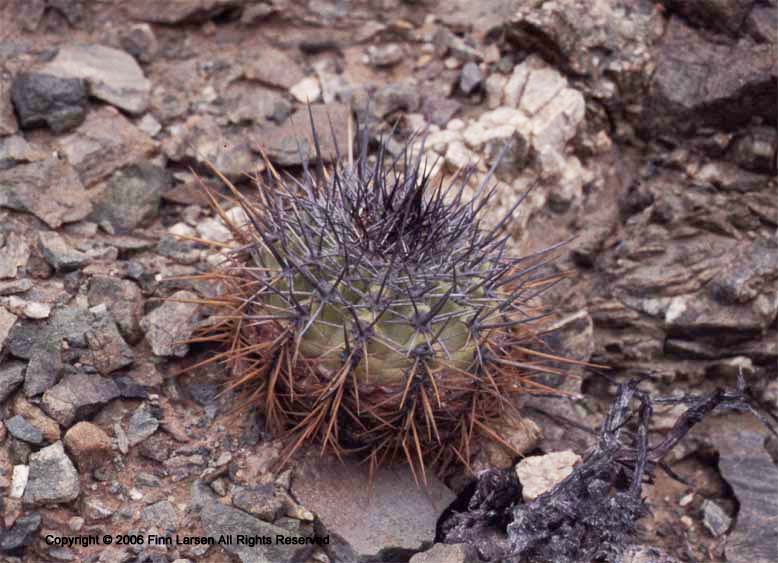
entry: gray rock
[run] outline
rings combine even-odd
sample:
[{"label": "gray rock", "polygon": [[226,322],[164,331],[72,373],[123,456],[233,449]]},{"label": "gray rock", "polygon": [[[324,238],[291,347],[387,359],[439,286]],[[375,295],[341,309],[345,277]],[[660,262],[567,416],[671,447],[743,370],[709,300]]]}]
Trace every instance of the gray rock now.
[{"label": "gray rock", "polygon": [[42,405],[45,412],[66,428],[77,420],[85,417],[96,411],[99,407],[116,398],[120,395],[117,385],[110,379],[95,375],[78,373],[67,375],[56,385],[45,392],[43,396]]},{"label": "gray rock", "polygon": [[[313,160],[316,155],[311,132],[310,119],[307,109],[296,112],[280,126],[262,126],[252,138],[252,146],[264,149],[272,162],[283,166],[301,165],[304,159]],[[328,162],[335,158],[335,144],[330,126],[330,121],[335,127],[334,133],[341,153],[346,150],[348,143],[346,128],[336,126],[348,122],[349,110],[347,106],[338,103],[310,105],[310,108],[317,134],[323,159]]]},{"label": "gray rock", "polygon": [[70,164],[55,157],[46,160],[18,166],[0,172],[0,207],[5,207],[34,214],[52,228],[58,228],[64,223],[78,221],[86,217],[92,210],[92,206],[76,171]]},{"label": "gray rock", "polygon": [[51,231],[41,231],[38,237],[38,247],[45,260],[58,272],[67,272],[78,269],[88,263],[90,259],[88,255],[75,249],[58,233]]},{"label": "gray rock", "polygon": [[144,162],[128,166],[114,173],[100,197],[93,200],[95,208],[91,219],[99,223],[107,220],[117,233],[127,233],[148,220],[158,216],[162,192],[172,186],[172,177],[163,169],[149,162]]},{"label": "gray rock", "polygon": [[172,356],[183,357],[188,352],[188,345],[181,343],[189,338],[195,329],[199,308],[197,303],[185,302],[199,299],[195,294],[187,291],[177,291],[168,300],[143,318],[140,323],[146,338],[156,356]]},{"label": "gray rock", "polygon": [[121,50],[99,45],[76,45],[62,46],[54,59],[41,69],[44,73],[67,78],[76,78],[85,80],[89,87],[90,94],[132,114],[142,114],[148,105],[151,84],[133,57]]},{"label": "gray rock", "polygon": [[724,479],[732,488],[740,506],[734,528],[729,534],[725,550],[727,561],[734,563],[770,563],[778,560],[778,528],[772,524],[778,520],[778,495],[773,493],[778,490],[778,468],[764,446],[766,435],[748,430],[739,432],[716,433],[714,437],[714,445],[719,451],[719,468]]},{"label": "gray rock", "polygon": [[42,519],[40,513],[33,512],[19,517],[9,529],[0,531],[0,552],[12,553],[32,544],[41,526]]},{"label": "gray rock", "polygon": [[776,38],[775,31],[778,27],[778,6],[774,5],[760,5],[754,6],[747,19],[746,25],[750,34],[756,41],[764,43],[775,43]]},{"label": "gray rock", "polygon": [[773,127],[755,127],[734,141],[729,152],[732,159],[740,166],[751,171],[763,174],[770,174],[775,172],[776,160],[776,152],[778,152],[778,133]]},{"label": "gray rock", "polygon": [[180,240],[171,235],[163,235],[160,239],[157,245],[156,252],[160,255],[170,258],[179,264],[186,265],[191,265],[199,262],[201,258],[201,253],[199,249],[195,248],[192,242],[184,240]]},{"label": "gray rock", "polygon": [[[379,117],[384,118],[396,112],[400,111],[408,113],[417,112],[421,105],[421,97],[419,91],[419,85],[413,81],[408,80],[403,82],[391,83],[381,88],[376,92],[374,100],[373,113]],[[364,111],[364,106],[356,108],[359,111]]]},{"label": "gray rock", "polygon": [[55,340],[50,340],[43,345],[35,347],[31,354],[30,361],[28,362],[24,385],[24,392],[26,397],[32,397],[40,394],[44,392],[54,385],[59,379],[62,373],[64,367],[61,356],[61,345],[59,341]]},{"label": "gray rock", "polygon": [[140,443],[155,433],[160,425],[159,414],[158,409],[153,409],[148,403],[144,403],[137,408],[132,415],[129,421],[126,434],[129,446],[134,446]]},{"label": "gray rock", "polygon": [[123,50],[127,52],[141,62],[146,63],[152,62],[155,58],[159,49],[159,44],[151,26],[145,23],[131,25],[126,28],[119,31],[118,41]]},{"label": "gray rock", "polygon": [[760,295],[768,296],[774,292],[775,285],[778,280],[778,240],[773,241],[754,241],[738,247],[730,259],[724,263],[718,275],[711,281],[710,290],[712,297],[724,305],[750,303]]},{"label": "gray rock", "polygon": [[444,128],[452,118],[461,110],[462,104],[454,99],[441,96],[432,95],[425,96],[421,110],[426,119],[429,123],[437,125]]},{"label": "gray rock", "polygon": [[168,2],[161,4],[155,0],[140,0],[127,5],[125,9],[130,16],[138,20],[156,23],[172,24],[184,22],[201,22],[218,16],[229,10],[247,3],[246,0],[195,0],[183,2]]},{"label": "gray rock", "polygon": [[2,238],[6,240],[0,240],[0,278],[16,278],[19,268],[23,268],[27,265],[31,252],[31,245],[27,238],[12,232]]},{"label": "gray rock", "polygon": [[438,544],[434,545],[431,549],[415,555],[410,559],[410,563],[478,563],[479,559],[471,546],[464,544]]},{"label": "gray rock", "polygon": [[12,280],[4,282],[0,282],[0,296],[4,296],[27,292],[33,287],[33,283],[27,278],[21,278],[23,279]]},{"label": "gray rock", "polygon": [[[280,535],[286,538],[302,540],[302,536],[277,526],[262,521],[240,510],[220,504],[215,498],[203,492],[205,496],[201,501],[203,506],[200,515],[206,535],[217,538],[222,535],[230,535],[234,537],[239,534],[264,536],[274,538]],[[236,555],[242,563],[265,563],[269,561],[280,563],[284,563],[304,560],[313,550],[312,545],[302,545],[288,544],[274,541],[269,545],[258,545],[251,547],[244,545],[229,545],[223,546],[226,550]]]},{"label": "gray rock", "polygon": [[277,494],[274,485],[266,484],[268,485],[261,485],[251,489],[240,488],[233,493],[232,502],[234,506],[257,517],[266,522],[272,522],[284,514],[286,503],[284,497]]},{"label": "gray rock", "polygon": [[704,0],[696,2],[688,2],[681,0],[665,0],[665,4],[672,12],[680,15],[696,26],[706,27],[714,31],[727,33],[731,35],[739,35],[744,23],[756,0]]},{"label": "gray rock", "polygon": [[393,66],[399,63],[405,58],[405,54],[401,45],[394,43],[383,44],[385,45],[373,46],[369,46],[367,50],[368,62],[373,66],[379,68],[384,68]]},{"label": "gray rock", "polygon": [[21,385],[24,380],[24,376],[25,364],[21,362],[11,361],[5,361],[0,366],[0,404],[13,394],[16,389]]},{"label": "gray rock", "polygon": [[244,136],[222,129],[212,115],[191,115],[185,123],[175,125],[169,128],[171,135],[163,141],[162,148],[167,157],[176,162],[191,160],[204,165],[209,162],[230,179],[239,179],[264,168],[249,147]]},{"label": "gray rock", "polygon": [[732,519],[717,503],[707,499],[702,503],[703,520],[703,524],[713,537],[717,538],[723,536],[728,530],[732,523]]},{"label": "gray rock", "polygon": [[[9,312],[4,308],[0,308],[0,351],[4,349],[5,342],[13,327],[17,319],[17,316]],[[2,402],[1,398],[0,402]]]},{"label": "gray rock", "polygon": [[292,493],[301,504],[314,513],[344,558],[355,561],[380,560],[408,557],[434,542],[437,521],[442,511],[453,502],[454,496],[448,488],[427,471],[427,487],[417,485],[411,470],[405,465],[385,466],[377,470],[371,479],[366,465],[347,459],[342,462],[331,457],[320,458],[316,456],[305,460],[298,468],[292,486]]},{"label": "gray rock", "polygon": [[9,433],[14,437],[25,442],[35,445],[41,445],[43,442],[43,436],[40,430],[20,415],[17,415],[5,420],[4,423]]},{"label": "gray rock", "polygon": [[5,137],[0,137],[0,170],[6,170],[17,165],[44,160],[47,158],[47,154],[33,145],[29,144],[22,135],[12,135]]},{"label": "gray rock", "polygon": [[[89,112],[84,123],[77,129],[65,137],[58,139],[58,143],[61,150],[78,173],[85,186],[90,187],[112,174],[116,170],[130,164],[144,160],[154,152],[156,146],[148,136],[133,125],[115,109],[111,107],[103,107]],[[0,174],[0,186],[3,178]]]},{"label": "gray rock", "polygon": [[646,546],[628,546],[617,563],[681,563],[661,550],[654,547]]},{"label": "gray rock", "polygon": [[305,76],[299,65],[283,51],[274,48],[263,44],[259,49],[248,49],[242,55],[242,63],[243,73],[246,79],[260,82],[267,85],[287,90],[300,82]]},{"label": "gray rock", "polygon": [[140,320],[143,310],[143,297],[140,289],[133,281],[104,276],[93,276],[90,281],[87,295],[90,306],[94,306],[104,304],[113,316],[120,331],[126,340],[133,345],[143,336],[140,327]]},{"label": "gray rock", "polygon": [[80,489],[78,472],[64,450],[63,443],[59,441],[30,455],[29,463],[30,467],[29,480],[23,498],[25,504],[36,506],[71,502],[79,496]]},{"label": "gray rock", "polygon": [[[756,45],[738,44],[734,46],[714,44],[705,40],[702,35],[686,26],[677,18],[671,18],[662,39],[645,119],[649,130],[675,130],[688,133],[704,125],[727,129],[751,122],[754,116],[760,116],[772,123],[777,117],[775,101],[778,91],[773,51],[769,45]],[[745,98],[749,103],[743,104]]]},{"label": "gray rock", "polygon": [[90,329],[84,334],[91,353],[90,362],[101,374],[106,375],[133,363],[135,356],[133,352],[124,340],[120,333],[111,313],[106,309],[99,312],[93,312],[90,324]]},{"label": "gray rock", "polygon": [[141,519],[145,526],[155,526],[161,529],[175,530],[177,527],[177,514],[175,508],[171,502],[165,500],[147,506],[142,509],[140,515]]},{"label": "gray rock", "polygon": [[76,306],[54,308],[48,321],[44,322],[32,320],[26,320],[16,323],[9,336],[8,341],[9,349],[13,355],[25,359],[30,359],[37,348],[58,345],[63,339],[73,348],[86,348],[87,344],[85,334],[90,328],[90,315],[86,309]]},{"label": "gray rock", "polygon": [[84,121],[86,113],[87,96],[85,84],[80,78],[67,78],[41,73],[26,72],[18,74],[13,83],[12,98],[22,128],[26,129],[47,125],[54,133],[61,133],[77,127]]},{"label": "gray rock", "polygon": [[462,68],[460,76],[459,87],[462,92],[467,95],[471,94],[474,91],[481,85],[483,78],[481,71],[477,63],[473,62],[468,62]]},{"label": "gray rock", "polygon": [[0,137],[8,135],[12,135],[18,131],[18,126],[13,106],[11,94],[12,88],[12,84],[10,80],[0,75]]},{"label": "gray rock", "polygon": [[262,125],[267,125],[269,121],[277,123],[283,122],[291,112],[292,107],[290,103],[278,93],[268,88],[242,81],[230,85],[224,95],[226,114],[231,123],[239,124],[245,122]]}]

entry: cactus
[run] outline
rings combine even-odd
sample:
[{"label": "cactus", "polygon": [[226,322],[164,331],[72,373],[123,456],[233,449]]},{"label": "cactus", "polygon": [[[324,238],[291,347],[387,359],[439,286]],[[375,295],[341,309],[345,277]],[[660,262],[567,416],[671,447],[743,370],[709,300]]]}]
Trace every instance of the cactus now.
[{"label": "cactus", "polygon": [[248,218],[243,225],[231,219],[212,195],[213,206],[230,227],[239,246],[229,251],[229,259],[209,276],[221,280],[224,289],[215,304],[218,310],[201,341],[221,341],[227,349],[205,361],[226,361],[231,374],[230,386],[243,391],[243,407],[261,409],[271,429],[284,433],[288,446],[286,459],[305,442],[317,442],[323,451],[362,453],[373,467],[385,460],[403,456],[415,471],[429,465],[467,464],[475,453],[474,435],[503,441],[493,428],[516,394],[546,388],[532,376],[547,370],[548,355],[534,353],[526,346],[536,335],[541,318],[533,299],[557,278],[547,275],[546,259],[557,246],[523,257],[510,256],[506,228],[523,197],[496,223],[486,227],[483,216],[496,189],[489,184],[494,167],[476,188],[468,188],[473,171],[466,171],[453,183],[434,182],[421,155],[413,157],[411,141],[399,157],[390,157],[382,143],[374,157],[369,157],[367,133],[359,134],[358,157],[324,166],[312,118],[312,136],[318,156],[312,165],[305,165],[301,178],[282,178],[266,158],[269,178],[258,182],[257,196],[243,196],[217,170]]}]

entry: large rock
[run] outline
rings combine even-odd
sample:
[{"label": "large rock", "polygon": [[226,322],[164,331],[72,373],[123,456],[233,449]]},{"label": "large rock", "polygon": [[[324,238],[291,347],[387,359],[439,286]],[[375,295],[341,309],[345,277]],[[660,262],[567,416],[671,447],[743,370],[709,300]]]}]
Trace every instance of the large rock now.
[{"label": "large rock", "polygon": [[330,536],[333,547],[347,561],[366,561],[399,559],[432,545],[435,537],[438,516],[455,500],[452,492],[428,471],[426,484],[417,484],[409,467],[405,465],[386,466],[377,470],[371,479],[367,465],[348,459],[343,462],[331,457],[310,456],[297,470],[292,487],[295,498],[305,507],[316,514],[322,526]]},{"label": "large rock", "polygon": [[4,362],[0,368],[0,405],[21,385],[24,380],[25,363],[12,361],[10,362]]},{"label": "large rock", "polygon": [[133,125],[116,110],[110,107],[105,107],[89,113],[85,122],[77,129],[70,134],[58,140],[60,148],[69,162],[77,171],[83,183],[89,188],[118,169],[145,159],[155,151],[155,145],[148,136]]},{"label": "large rock", "polygon": [[29,478],[23,498],[25,504],[36,506],[71,502],[79,496],[80,489],[78,472],[64,450],[62,442],[57,442],[30,455],[29,464]]},{"label": "large rock", "polygon": [[[294,114],[281,125],[261,127],[252,138],[252,146],[265,151],[271,161],[283,166],[301,165],[304,160],[311,160],[317,157],[311,131],[311,118],[306,108]],[[322,157],[326,161],[332,161],[336,155],[336,146],[333,137],[332,124],[337,145],[341,155],[346,154],[349,141],[347,137],[347,128],[342,126],[349,120],[349,107],[338,103],[310,105],[310,109],[318,139]]]},{"label": "large rock", "polygon": [[22,128],[31,128],[47,125],[54,133],[61,133],[77,127],[83,122],[86,114],[87,95],[84,81],[79,78],[65,78],[48,74],[30,72],[18,74],[13,83],[12,97]]},{"label": "large rock", "polygon": [[121,335],[111,313],[103,306],[97,307],[103,310],[93,312],[89,330],[85,335],[90,352],[89,358],[90,362],[101,374],[106,375],[133,363],[135,355]]},{"label": "large rock", "polygon": [[75,270],[88,263],[90,259],[88,255],[72,247],[59,233],[52,231],[47,232],[41,231],[38,237],[38,248],[46,261],[58,272],[67,272]]},{"label": "large rock", "polygon": [[110,461],[112,453],[110,437],[99,427],[89,422],[79,422],[70,428],[65,435],[64,442],[67,449],[73,456],[79,469],[83,471],[90,471],[101,466]]},{"label": "large rock", "polygon": [[0,207],[5,207],[34,214],[52,228],[58,228],[64,223],[78,221],[86,217],[93,209],[76,170],[69,163],[52,156],[44,161],[20,165],[4,171],[0,171]]},{"label": "large rock", "polygon": [[221,504],[211,495],[206,492],[201,492],[197,495],[193,495],[195,504],[200,508],[200,515],[206,535],[217,539],[221,536],[230,536],[234,537],[238,534],[274,538],[270,545],[257,545],[253,546],[233,544],[222,546],[228,551],[236,555],[242,563],[289,563],[306,560],[313,548],[310,544],[294,543],[283,543],[275,540],[278,536],[302,542],[303,536],[258,519],[238,509]]},{"label": "large rock", "polygon": [[18,131],[18,126],[12,103],[11,92],[12,88],[10,80],[0,76],[0,137],[12,135]]},{"label": "large rock", "polygon": [[113,399],[118,398],[121,392],[113,380],[101,376],[77,373],[75,374],[67,375],[56,385],[45,392],[43,396],[42,405],[45,412],[63,426],[67,427],[77,420],[88,416]]},{"label": "large rock", "polygon": [[732,488],[739,504],[739,510],[734,528],[729,535],[726,545],[726,560],[733,563],[770,563],[778,561],[778,528],[774,524],[778,519],[778,467],[764,446],[766,438],[765,434],[745,430],[740,432],[717,433],[713,443],[719,452],[719,468],[724,479]]},{"label": "large rock", "polygon": [[705,40],[703,36],[687,26],[678,18],[671,18],[661,43],[645,118],[648,132],[674,130],[689,133],[703,126],[731,129],[747,124],[756,116],[762,117],[766,122],[775,123],[778,113],[775,101],[778,94],[778,69],[775,64],[774,51],[770,45],[757,45],[742,42],[732,46],[713,43]]},{"label": "large rock", "polygon": [[143,297],[140,289],[134,282],[107,276],[93,276],[90,281],[87,295],[90,306],[105,304],[112,315],[125,339],[132,344],[138,341],[143,336],[139,325],[143,310]]},{"label": "large rock", "polygon": [[181,342],[188,339],[194,331],[199,309],[199,305],[190,301],[199,299],[195,294],[187,291],[177,291],[167,301],[144,317],[140,324],[155,355],[160,356],[173,356],[182,357],[188,352],[188,345]]},{"label": "large rock", "polygon": [[248,48],[243,55],[243,71],[245,78],[280,88],[289,89],[301,81],[304,75],[298,64],[284,52],[269,46],[263,45],[258,48]]},{"label": "large rock", "polygon": [[156,0],[140,0],[125,4],[125,11],[132,17],[142,21],[170,24],[184,22],[194,22],[206,20],[217,16],[228,10],[233,9],[247,3],[246,0],[174,0],[161,3]]},{"label": "large rock", "polygon": [[76,45],[66,45],[60,48],[55,58],[41,69],[44,73],[66,78],[76,78],[85,80],[92,95],[132,114],[142,114],[148,106],[151,84],[134,58],[124,51],[100,45]]}]

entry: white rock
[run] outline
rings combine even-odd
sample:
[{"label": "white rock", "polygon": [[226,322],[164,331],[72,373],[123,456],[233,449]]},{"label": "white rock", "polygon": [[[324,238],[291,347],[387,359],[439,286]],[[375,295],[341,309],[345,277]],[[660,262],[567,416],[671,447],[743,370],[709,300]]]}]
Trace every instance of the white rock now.
[{"label": "white rock", "polygon": [[201,237],[207,240],[218,242],[229,242],[232,238],[232,234],[222,221],[211,217],[206,217],[200,221],[196,228]]},{"label": "white rock", "polygon": [[315,77],[306,77],[293,86],[289,90],[290,94],[298,101],[302,103],[313,103],[319,100],[321,93],[321,88],[319,80]]},{"label": "white rock", "polygon": [[540,456],[531,456],[524,459],[516,465],[516,473],[521,483],[523,497],[526,502],[533,500],[542,494],[548,491],[572,473],[574,466],[581,461],[581,457],[570,450],[559,452],[555,452]]},{"label": "white rock", "polygon": [[168,228],[168,232],[173,235],[177,236],[188,237],[193,237],[197,235],[197,231],[192,227],[183,222],[179,222]]},{"label": "white rock", "polygon": [[563,88],[567,86],[567,81],[557,70],[547,66],[533,69],[530,73],[523,91],[518,107],[530,115],[534,115],[554,98]]},{"label": "white rock", "polygon": [[537,59],[530,57],[523,62],[515,67],[511,76],[504,84],[503,93],[503,103],[509,107],[518,108],[523,94],[530,71],[530,65],[534,63]]},{"label": "white rock", "polygon": [[566,143],[570,141],[575,135],[579,126],[583,121],[585,114],[585,101],[583,95],[577,90],[570,88],[564,88],[541,110],[531,119],[532,139],[533,145],[538,151],[551,147],[558,151],[562,152]]},{"label": "white rock", "polygon": [[425,140],[425,148],[430,149],[440,154],[445,154],[447,148],[450,143],[461,140],[462,136],[460,132],[447,129],[430,133]]},{"label": "white rock", "polygon": [[26,488],[29,476],[29,465],[16,465],[13,467],[12,480],[9,494],[10,498],[14,498],[18,499],[22,497]]},{"label": "white rock", "polygon": [[445,161],[449,168],[455,171],[466,167],[473,164],[478,160],[477,156],[467,149],[465,145],[460,141],[454,141],[448,145],[448,148],[445,154]]},{"label": "white rock", "polygon": [[490,109],[495,109],[503,104],[504,92],[508,80],[504,76],[497,73],[493,73],[485,80],[485,88],[487,103],[487,107]]}]

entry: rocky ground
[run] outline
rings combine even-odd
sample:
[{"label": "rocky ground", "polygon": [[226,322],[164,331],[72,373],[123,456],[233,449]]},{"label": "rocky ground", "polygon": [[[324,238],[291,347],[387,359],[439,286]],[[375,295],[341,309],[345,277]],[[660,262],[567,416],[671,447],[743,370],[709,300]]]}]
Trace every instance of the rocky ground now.
[{"label": "rocky ground", "polygon": [[[419,490],[407,469],[386,468],[368,489],[364,468],[303,455],[289,471],[271,472],[281,448],[256,417],[229,418],[230,395],[219,395],[223,373],[213,367],[174,377],[209,351],[181,344],[209,312],[195,303],[160,300],[210,295],[212,286],[169,278],[203,272],[212,260],[209,248],[184,237],[229,241],[229,233],[209,209],[193,171],[207,175],[206,159],[248,190],[246,175],[263,171],[260,146],[276,166],[293,170],[312,149],[306,137],[308,101],[321,131],[369,108],[375,136],[384,133],[392,152],[414,131],[427,127],[426,149],[444,177],[472,163],[485,173],[508,140],[512,147],[496,170],[501,185],[493,214],[510,208],[528,186],[536,184],[511,225],[517,253],[576,237],[561,252],[557,267],[576,274],[546,297],[558,313],[559,350],[606,367],[614,378],[646,374],[645,389],[667,395],[734,385],[738,373],[745,375],[753,401],[778,414],[778,189],[776,178],[778,69],[775,58],[778,5],[775,0],[535,0],[433,1],[153,0],[5,0],[0,5],[0,555],[3,561],[202,562],[363,561],[463,562],[477,559],[464,547],[434,544],[437,519],[468,481],[464,474]],[[653,510],[624,561],[778,561],[778,446],[746,415],[711,417],[672,453],[672,468],[691,482],[685,486],[661,474],[643,490]],[[561,385],[580,401],[526,400],[528,421],[514,438],[529,453],[555,456],[521,463],[521,482],[568,467],[592,442],[542,410],[596,427],[615,388],[592,372],[574,371]],[[162,545],[64,546],[47,544],[45,538],[130,533],[189,536],[232,534],[309,536],[315,532],[334,539],[325,549],[298,545],[246,546]],[[654,432],[669,430],[680,410],[675,406],[654,417]],[[503,452],[485,452],[480,467],[506,462]]]}]

